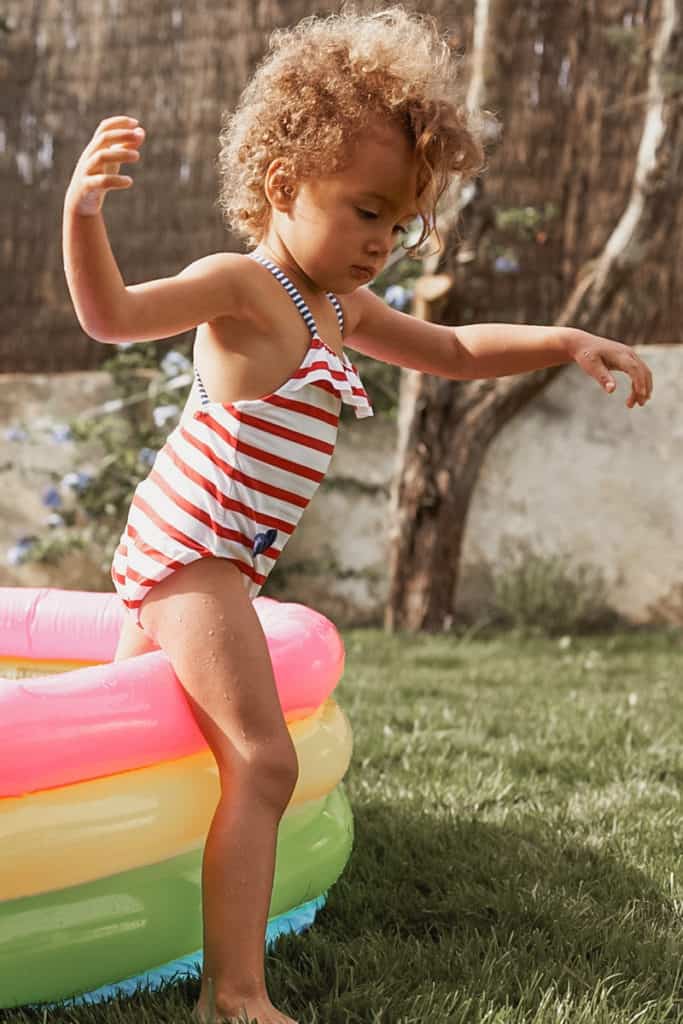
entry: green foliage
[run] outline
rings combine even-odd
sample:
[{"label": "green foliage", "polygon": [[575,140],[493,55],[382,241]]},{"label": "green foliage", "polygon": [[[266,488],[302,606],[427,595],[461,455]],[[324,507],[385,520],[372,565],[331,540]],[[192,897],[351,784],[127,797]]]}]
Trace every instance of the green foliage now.
[{"label": "green foliage", "polygon": [[[167,369],[161,373],[158,368],[159,351],[152,342],[114,350],[114,355],[101,366],[112,377],[112,398],[99,407],[66,421],[72,441],[97,447],[101,454],[94,472],[82,472],[82,481],[69,490],[56,472],[49,475],[63,504],[57,506],[61,523],[43,531],[24,552],[22,561],[57,565],[75,549],[102,552],[101,571],[108,572],[115,547],[123,530],[135,487],[147,475],[154,457],[170,431],[178,421],[182,408],[174,382],[188,383],[189,344],[167,354],[162,365]],[[82,468],[74,467],[74,474],[81,473]]]},{"label": "green foliage", "polygon": [[401,286],[411,291],[422,273],[423,267],[422,260],[405,255],[397,258],[394,262],[390,262],[387,266],[370,285],[372,291],[383,299],[388,288],[392,286]]},{"label": "green foliage", "polygon": [[535,238],[538,232],[547,227],[551,222],[557,218],[559,212],[557,206],[550,202],[546,202],[542,209],[532,206],[497,208],[495,214],[497,228],[515,234],[522,239]]},{"label": "green foliage", "polygon": [[533,551],[528,543],[507,541],[502,547],[499,570],[493,574],[494,612],[502,624],[549,635],[585,632],[615,625],[618,617],[607,605],[606,597],[607,589],[604,579],[599,571],[587,564],[575,564],[570,554],[543,556]]},{"label": "green foliage", "polygon": [[629,63],[636,66],[644,63],[648,56],[647,43],[642,27],[637,25],[628,26],[620,23],[615,25],[607,26],[602,29],[604,39],[608,47],[612,52],[614,59],[622,63]]}]

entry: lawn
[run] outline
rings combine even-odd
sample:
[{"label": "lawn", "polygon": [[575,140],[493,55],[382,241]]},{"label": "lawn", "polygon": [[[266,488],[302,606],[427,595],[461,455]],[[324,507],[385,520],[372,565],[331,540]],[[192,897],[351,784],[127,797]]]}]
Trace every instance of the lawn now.
[{"label": "lawn", "polygon": [[[355,844],[351,860],[309,933],[282,937],[267,956],[267,975],[272,1001],[303,1024],[416,1024],[429,1021],[475,1024],[671,1024],[683,1021],[683,825],[681,821],[683,688],[683,634],[679,631],[635,631],[610,636],[534,638],[514,634],[390,637],[379,631],[346,631],[347,672],[334,694],[352,722],[356,746],[345,784],[355,812]],[[89,1007],[0,1012],[3,1024],[188,1022],[199,984],[187,981],[156,993]]]}]

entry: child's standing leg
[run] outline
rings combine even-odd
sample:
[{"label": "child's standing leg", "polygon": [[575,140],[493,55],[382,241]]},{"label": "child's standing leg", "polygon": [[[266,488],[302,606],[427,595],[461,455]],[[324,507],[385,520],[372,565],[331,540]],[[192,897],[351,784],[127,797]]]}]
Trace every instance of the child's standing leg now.
[{"label": "child's standing leg", "polygon": [[145,632],[164,650],[184,688],[193,714],[217,762],[222,791],[205,844],[202,873],[204,964],[201,991],[196,1011],[200,1020],[210,1020],[210,978],[218,1021],[245,1014],[263,1024],[296,1024],[272,1005],[266,989],[264,967],[266,923],[272,889],[278,823],[291,797],[298,775],[298,759],[279,704],[270,658],[262,628],[235,566],[225,559],[208,557],[186,565],[153,587],[141,606],[140,620]]}]

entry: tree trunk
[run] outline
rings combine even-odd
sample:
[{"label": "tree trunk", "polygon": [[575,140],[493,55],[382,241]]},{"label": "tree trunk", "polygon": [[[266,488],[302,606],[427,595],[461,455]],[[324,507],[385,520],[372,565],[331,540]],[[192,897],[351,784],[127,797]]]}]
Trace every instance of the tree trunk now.
[{"label": "tree trunk", "polygon": [[[403,377],[399,418],[399,469],[393,489],[394,519],[390,557],[390,592],[385,618],[386,629],[441,631],[451,625],[462,543],[472,493],[489,444],[502,428],[565,367],[559,366],[521,376],[465,382],[455,382],[407,370]],[[630,275],[649,254],[650,244],[662,219],[680,201],[679,186],[682,153],[681,78],[683,47],[678,0],[663,0],[659,29],[651,52],[645,117],[630,197],[626,208],[599,257],[586,267],[555,321],[598,332]],[[424,295],[430,291],[429,279],[419,285],[416,312],[435,320],[445,313],[446,322],[461,323],[462,294],[456,269],[449,293],[439,289],[425,305]],[[488,8],[489,0],[477,0]]]}]

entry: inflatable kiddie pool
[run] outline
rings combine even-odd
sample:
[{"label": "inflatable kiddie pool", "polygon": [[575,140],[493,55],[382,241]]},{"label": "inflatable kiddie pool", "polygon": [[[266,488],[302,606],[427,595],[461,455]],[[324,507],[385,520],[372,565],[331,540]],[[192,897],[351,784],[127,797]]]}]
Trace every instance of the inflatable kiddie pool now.
[{"label": "inflatable kiddie pool", "polygon": [[[198,977],[202,967],[201,868],[203,845],[219,794],[218,769],[185,700],[183,690],[162,650],[112,663],[124,613],[119,596],[50,588],[0,588],[0,1009],[43,1002],[90,1002],[186,976]],[[331,695],[344,669],[343,641],[330,621],[307,607],[258,597],[253,603],[266,634],[282,707],[299,757],[300,778],[279,828],[274,882],[266,940],[268,946],[280,932],[307,928],[349,859],[353,838],[352,813],[341,781],[349,765],[352,743],[350,725]],[[35,673],[29,678],[7,678],[18,671]]]}]

